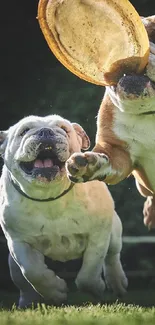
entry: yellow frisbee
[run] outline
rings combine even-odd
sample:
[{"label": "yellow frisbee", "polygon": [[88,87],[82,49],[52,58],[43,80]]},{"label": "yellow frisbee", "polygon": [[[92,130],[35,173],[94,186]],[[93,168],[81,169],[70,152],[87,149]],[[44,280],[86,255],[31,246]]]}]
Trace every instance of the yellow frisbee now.
[{"label": "yellow frisbee", "polygon": [[38,6],[38,18],[41,30],[52,52],[63,65],[73,73],[82,79],[95,84],[104,86],[116,84],[120,77],[124,74],[135,73],[139,73],[143,71],[148,61],[149,53],[149,41],[147,33],[139,15],[131,3],[127,0],[40,0]]}]

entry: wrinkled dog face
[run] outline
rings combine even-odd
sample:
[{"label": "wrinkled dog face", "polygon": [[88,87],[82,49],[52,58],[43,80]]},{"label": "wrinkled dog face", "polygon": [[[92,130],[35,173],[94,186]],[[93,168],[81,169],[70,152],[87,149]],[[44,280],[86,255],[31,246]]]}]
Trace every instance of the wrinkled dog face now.
[{"label": "wrinkled dog face", "polygon": [[36,184],[43,185],[48,184],[54,180],[62,177],[65,173],[65,162],[73,152],[78,152],[89,147],[89,139],[81,126],[75,123],[71,123],[57,115],[50,115],[45,117],[29,116],[21,120],[7,131],[1,131],[0,136],[0,143],[1,141],[0,150],[1,154],[8,169],[15,178],[16,179],[22,182],[23,179],[31,183],[32,182]]}]

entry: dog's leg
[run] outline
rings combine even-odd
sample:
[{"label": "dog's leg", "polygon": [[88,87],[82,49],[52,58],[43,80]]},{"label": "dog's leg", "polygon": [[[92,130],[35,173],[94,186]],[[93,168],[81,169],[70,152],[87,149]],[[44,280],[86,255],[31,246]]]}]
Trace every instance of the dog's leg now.
[{"label": "dog's leg", "polygon": [[144,204],[143,210],[144,220],[144,224],[150,229],[155,228],[155,195],[151,195],[153,196],[148,196]]},{"label": "dog's leg", "polygon": [[61,304],[66,300],[67,296],[67,286],[65,281],[57,276],[55,274],[52,270],[49,270],[44,262],[44,257],[38,250],[34,249],[28,244],[22,242],[16,241],[12,242],[8,241],[9,250],[11,254],[19,266],[23,275],[26,279],[41,296],[46,300],[50,300],[56,304]]},{"label": "dog's leg", "polygon": [[101,301],[104,299],[104,295],[105,285],[104,281],[102,277],[103,271],[103,267],[105,256],[106,256],[109,245],[111,230],[112,225],[108,222],[105,224],[103,224],[99,226],[100,229],[89,237],[89,240],[86,251],[84,253],[82,266],[79,272],[75,281],[76,284],[79,290],[90,293],[94,296]]},{"label": "dog's leg", "polygon": [[144,219],[144,223],[149,229],[154,228],[155,228],[155,195],[154,195],[147,189],[143,186],[136,180],[136,185],[138,190],[142,196],[147,197],[147,198],[144,204],[143,211]]},{"label": "dog's leg", "polygon": [[149,190],[139,183],[137,179],[134,181],[136,182],[136,186],[140,194],[145,197],[152,196],[152,194]]},{"label": "dog's leg", "polygon": [[108,144],[102,147],[97,145],[93,150],[93,152],[79,153],[75,153],[67,160],[66,164],[67,174],[71,181],[76,182],[84,182],[94,180],[104,180],[108,184],[116,184],[127,177],[132,171],[132,163],[128,152],[124,150],[120,147],[113,147]]},{"label": "dog's leg", "polygon": [[38,303],[40,303],[44,302],[44,300],[34,289],[31,285],[25,278],[22,273],[19,266],[17,264],[12,257],[10,253],[8,259],[10,274],[11,278],[16,287],[20,290],[20,296],[18,306],[20,308],[24,308],[34,306],[34,307],[37,306]]},{"label": "dog's leg", "polygon": [[120,220],[117,214],[115,213],[110,243],[109,248],[107,255],[105,259],[104,268],[104,274],[106,283],[108,288],[113,290],[112,291],[119,296],[124,294],[125,292],[126,294],[126,290],[128,283],[128,281],[124,272],[122,266],[120,259],[120,254],[122,247],[122,225]]}]

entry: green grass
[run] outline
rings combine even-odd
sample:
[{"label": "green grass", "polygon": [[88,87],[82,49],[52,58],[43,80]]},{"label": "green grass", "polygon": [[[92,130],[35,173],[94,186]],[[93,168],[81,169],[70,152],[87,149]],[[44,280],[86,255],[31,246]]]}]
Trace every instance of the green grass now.
[{"label": "green grass", "polygon": [[28,309],[24,311],[18,310],[14,307],[9,311],[3,310],[0,311],[0,325],[65,325],[145,325],[155,325],[155,307],[147,308],[131,305],[120,304],[116,302],[115,304],[102,306],[98,305],[95,306],[91,304],[82,307],[68,306],[59,308],[53,307],[45,307],[44,305],[40,306],[36,309]]}]

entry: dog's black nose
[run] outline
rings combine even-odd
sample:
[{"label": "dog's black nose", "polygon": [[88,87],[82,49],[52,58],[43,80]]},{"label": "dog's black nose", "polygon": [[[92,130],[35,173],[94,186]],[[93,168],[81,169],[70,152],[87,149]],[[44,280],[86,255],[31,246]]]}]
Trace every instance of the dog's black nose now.
[{"label": "dog's black nose", "polygon": [[121,86],[126,94],[133,94],[140,95],[143,91],[149,81],[149,78],[147,76],[135,75],[131,75],[129,76],[125,76],[120,79],[118,85]]},{"label": "dog's black nose", "polygon": [[48,138],[54,136],[54,131],[53,133],[52,129],[48,128],[43,128],[38,131],[38,136],[41,138]]}]

